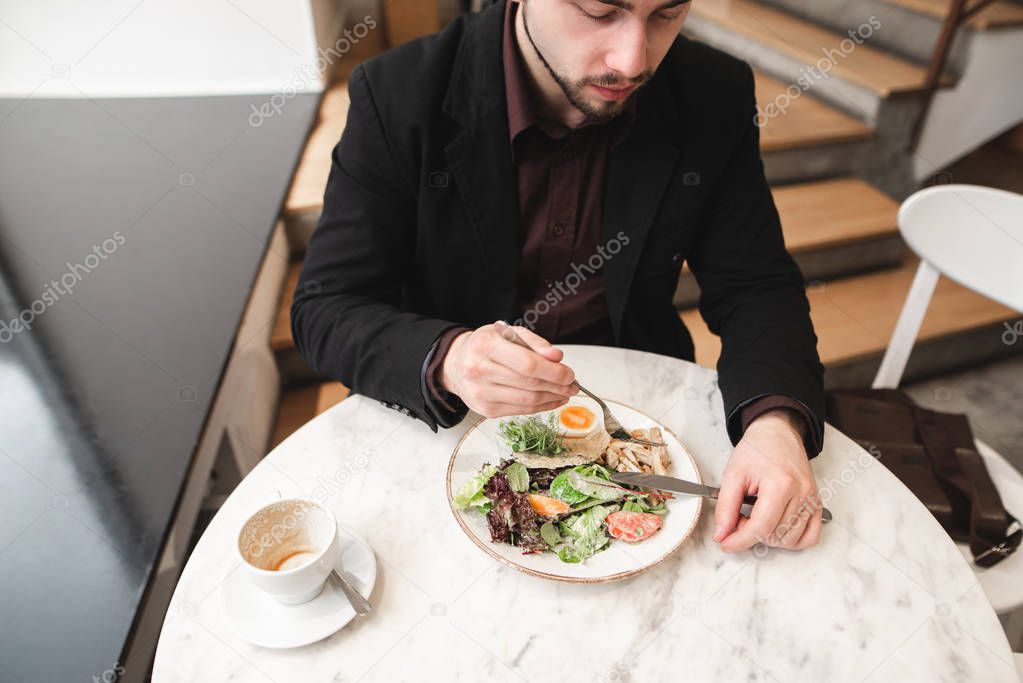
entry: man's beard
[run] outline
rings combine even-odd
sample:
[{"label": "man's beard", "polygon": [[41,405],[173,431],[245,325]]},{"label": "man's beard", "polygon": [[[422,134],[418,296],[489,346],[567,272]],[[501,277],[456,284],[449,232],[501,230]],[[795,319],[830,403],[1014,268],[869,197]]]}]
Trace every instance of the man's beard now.
[{"label": "man's beard", "polygon": [[[610,121],[623,111],[628,98],[620,101],[604,102],[602,106],[596,106],[583,97],[583,89],[590,84],[607,87],[619,86],[623,79],[613,74],[606,74],[600,77],[587,77],[573,83],[569,78],[556,72],[537,45],[529,29],[526,11],[527,3],[520,3],[519,11],[523,12],[523,25],[528,39],[546,69],[561,89],[572,106],[597,123]],[[631,79],[632,84],[638,86],[648,80],[652,73],[645,72],[635,79]],[[635,90],[630,95],[635,95]]]}]

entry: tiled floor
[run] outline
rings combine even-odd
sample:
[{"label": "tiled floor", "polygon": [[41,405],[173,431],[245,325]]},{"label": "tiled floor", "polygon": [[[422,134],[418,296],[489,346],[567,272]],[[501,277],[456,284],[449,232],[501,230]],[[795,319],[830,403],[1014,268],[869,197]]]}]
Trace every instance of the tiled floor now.
[{"label": "tiled floor", "polygon": [[[983,366],[913,384],[906,387],[907,392],[920,404],[938,411],[965,413],[969,418],[975,435],[1004,456],[1019,470],[1023,472],[1023,355],[993,362]],[[1023,347],[1023,337],[1016,342]]]}]

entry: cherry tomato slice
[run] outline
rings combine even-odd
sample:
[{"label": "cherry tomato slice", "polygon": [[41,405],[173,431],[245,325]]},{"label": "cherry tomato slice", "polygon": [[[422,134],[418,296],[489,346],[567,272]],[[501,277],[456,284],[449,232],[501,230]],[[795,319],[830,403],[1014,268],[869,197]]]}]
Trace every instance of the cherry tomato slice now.
[{"label": "cherry tomato slice", "polygon": [[608,515],[605,521],[610,535],[615,538],[629,542],[638,542],[650,536],[660,528],[662,523],[661,517],[651,513],[628,511],[618,511]]}]

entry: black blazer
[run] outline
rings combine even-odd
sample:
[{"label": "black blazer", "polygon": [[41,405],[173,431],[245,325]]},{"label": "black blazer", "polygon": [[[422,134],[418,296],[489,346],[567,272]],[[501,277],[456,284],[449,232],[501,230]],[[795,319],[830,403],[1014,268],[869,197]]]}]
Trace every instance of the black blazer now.
[{"label": "black blazer", "polygon": [[[437,427],[436,420],[427,408],[420,382],[424,360],[438,335],[457,324],[473,327],[514,318],[520,245],[515,169],[511,160],[502,63],[503,2],[480,13],[460,16],[439,34],[418,39],[369,60],[353,72],[348,89],[351,101],[346,128],[334,152],[321,219],[309,246],[292,307],[293,334],[299,352],[316,371]],[[752,71],[744,62],[680,35],[651,80],[637,94],[637,117],[627,138],[611,151],[606,180],[602,244],[624,232],[629,244],[604,263],[606,294],[616,344],[692,361],[694,344],[671,302],[682,264],[687,260],[701,287],[700,312],[723,343],[718,369],[731,439],[741,436],[737,407],[762,395],[783,394],[805,403],[823,425],[822,373],[800,272],[784,247],[780,225],[760,159]]]}]

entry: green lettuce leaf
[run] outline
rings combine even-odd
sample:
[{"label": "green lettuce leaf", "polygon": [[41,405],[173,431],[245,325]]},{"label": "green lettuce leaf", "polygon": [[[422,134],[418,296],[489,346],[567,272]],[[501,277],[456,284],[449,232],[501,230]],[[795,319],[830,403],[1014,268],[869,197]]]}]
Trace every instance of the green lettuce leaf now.
[{"label": "green lettuce leaf", "polygon": [[611,472],[604,467],[595,463],[580,465],[559,474],[552,482],[550,488],[550,495],[574,506],[591,499],[602,500],[615,500],[621,498],[626,492],[612,487],[602,486],[600,482],[610,482]]},{"label": "green lettuce leaf", "polygon": [[475,475],[463,484],[453,499],[454,506],[461,510],[471,507],[477,507],[482,508],[491,501],[483,493],[483,489],[489,479],[498,471],[494,465],[486,465]]},{"label": "green lettuce leaf", "polygon": [[569,480],[569,476],[574,470],[567,470],[557,475],[551,483],[550,490],[550,495],[555,498],[574,506],[587,500],[589,496],[574,489]]},{"label": "green lettuce leaf", "polygon": [[606,547],[610,540],[604,528],[604,521],[607,515],[618,510],[619,505],[597,505],[561,521],[560,527],[563,542],[554,549],[562,561],[568,562],[579,562],[593,555]]},{"label": "green lettuce leaf", "polygon": [[527,469],[524,465],[518,462],[514,462],[506,468],[505,473],[511,489],[518,493],[522,493],[528,490],[530,481]]},{"label": "green lettuce leaf", "polygon": [[609,480],[596,475],[586,475],[574,469],[566,472],[569,486],[574,490],[589,497],[601,500],[615,500],[623,498],[627,492],[619,487],[607,486],[603,484]]},{"label": "green lettuce leaf", "polygon": [[548,521],[541,525],[540,532],[541,537],[547,545],[553,549],[561,543],[561,535],[553,522]]},{"label": "green lettuce leaf", "polygon": [[583,558],[578,552],[574,545],[570,543],[562,543],[555,548],[554,550],[560,560],[566,563],[577,563],[581,562]]},{"label": "green lettuce leaf", "polygon": [[629,493],[626,497],[626,501],[623,505],[623,510],[639,512],[649,512],[654,514],[663,515],[667,513],[667,508],[663,499],[642,494]]}]

